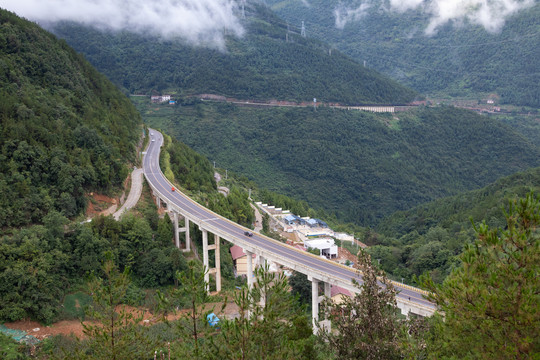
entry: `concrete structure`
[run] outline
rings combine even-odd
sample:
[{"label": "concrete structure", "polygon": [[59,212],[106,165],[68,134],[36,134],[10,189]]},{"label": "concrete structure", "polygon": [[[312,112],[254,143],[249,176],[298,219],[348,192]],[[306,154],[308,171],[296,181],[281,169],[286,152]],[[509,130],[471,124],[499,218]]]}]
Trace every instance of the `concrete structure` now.
[{"label": "concrete structure", "polygon": [[344,300],[345,297],[352,297],[354,294],[348,290],[340,287],[338,286],[332,286],[331,290],[331,294],[330,296],[332,301],[336,304],[341,304]]},{"label": "concrete structure", "polygon": [[338,253],[338,248],[333,239],[329,238],[318,238],[304,241],[304,246],[309,249],[317,249],[320,251],[320,255],[325,257],[329,259],[337,257]]},{"label": "concrete structure", "polygon": [[350,106],[346,108],[349,110],[359,110],[378,113],[394,113],[395,111],[395,107],[393,106]]},{"label": "concrete structure", "polygon": [[[240,246],[235,245],[230,248],[231,255],[236,269],[236,275],[238,276],[247,275],[248,271],[247,272],[248,260],[246,254]],[[252,261],[255,261],[256,255],[252,253]]]},{"label": "concrete structure", "polygon": [[[353,269],[300,250],[255,232],[252,236],[246,236],[245,232],[249,230],[205,208],[177,190],[172,191],[172,184],[165,178],[159,166],[159,155],[163,140],[162,134],[154,130],[150,130],[153,138],[144,154],[143,163],[144,174],[159,206],[164,203],[168,211],[172,212],[174,217],[175,237],[176,244],[180,246],[178,234],[183,230],[179,228],[178,219],[180,214],[185,220],[186,241],[189,245],[189,224],[194,223],[202,233],[203,249],[203,262],[209,273],[204,280],[209,280],[209,274],[215,275],[216,281],[216,291],[221,290],[221,281],[219,251],[220,238],[242,247],[247,256],[247,278],[248,286],[253,286],[253,254],[257,255],[261,264],[268,260],[284,266],[307,275],[312,283],[313,302],[312,311],[313,324],[319,323],[318,314],[320,299],[318,291],[318,284],[323,283],[324,295],[329,296],[332,284],[356,293],[359,289],[351,282],[353,278],[362,285],[362,276]],[[398,283],[393,283],[399,292],[396,298],[398,306],[403,312],[426,316],[433,314],[435,310],[435,305],[423,298],[425,291]],[[214,269],[209,269],[209,259],[211,250],[214,250],[215,265]],[[214,244],[208,243],[209,234],[214,234]]]}]

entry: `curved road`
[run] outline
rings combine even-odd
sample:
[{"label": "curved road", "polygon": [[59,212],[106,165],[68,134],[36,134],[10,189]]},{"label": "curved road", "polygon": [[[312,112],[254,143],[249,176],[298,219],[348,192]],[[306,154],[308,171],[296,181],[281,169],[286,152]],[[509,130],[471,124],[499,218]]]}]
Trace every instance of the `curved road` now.
[{"label": "curved road", "polygon": [[[177,190],[172,192],[171,185],[160,170],[159,163],[160,148],[163,142],[163,135],[155,130],[149,129],[151,135],[149,145],[144,155],[143,164],[144,174],[151,187],[161,194],[166,203],[170,203],[179,208],[191,219],[197,219],[197,223],[203,223],[209,232],[219,233],[224,239],[242,246],[242,242],[247,243],[257,249],[261,249],[267,254],[272,254],[272,262],[275,257],[284,261],[276,261],[285,266],[293,265],[297,271],[314,272],[334,279],[338,279],[340,283],[347,284],[351,287],[351,279],[355,278],[361,285],[362,280],[355,270],[302,251],[257,233],[254,233],[252,237],[247,238],[244,234],[247,229],[220,216],[202,206]],[[410,286],[394,282],[394,285],[399,292],[397,301],[408,302],[434,311],[435,305],[423,298],[424,291]]]},{"label": "curved road", "polygon": [[113,217],[118,221],[123,214],[123,213],[132,208],[136,205],[139,199],[142,192],[142,181],[143,169],[135,169],[131,175],[131,189],[128,195],[127,199],[123,205],[118,211],[113,214]]}]

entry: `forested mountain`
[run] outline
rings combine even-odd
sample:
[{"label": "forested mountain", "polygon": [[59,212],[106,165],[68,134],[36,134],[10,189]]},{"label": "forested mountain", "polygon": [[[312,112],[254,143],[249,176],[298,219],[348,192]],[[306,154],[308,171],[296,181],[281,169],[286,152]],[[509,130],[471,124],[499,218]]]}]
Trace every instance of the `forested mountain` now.
[{"label": "forested mountain", "polygon": [[[304,20],[307,35],[327,42],[359,61],[366,61],[368,67],[375,69],[427,95],[466,96],[481,99],[491,93],[499,95],[501,102],[540,107],[540,55],[539,51],[540,27],[540,3],[536,1],[532,7],[521,11],[509,18],[500,32],[488,32],[482,27],[466,21],[456,21],[437,28],[437,32],[428,36],[424,33],[430,21],[429,16],[419,10],[392,11],[387,1],[360,2],[353,0],[321,0],[299,1],[267,0],[268,4],[277,14],[298,27]],[[488,16],[504,16],[497,13]]]},{"label": "forested mountain", "polygon": [[140,116],[130,102],[115,86],[65,43],[35,24],[22,19],[11,13],[0,9],[0,209],[0,229],[22,226],[33,223],[40,223],[50,211],[57,210],[69,218],[79,214],[86,206],[85,193],[95,190],[108,190],[122,182],[127,175],[127,164],[134,161],[136,143],[139,138],[142,122]]},{"label": "forested mountain", "polygon": [[456,264],[455,257],[461,253],[465,245],[472,242],[475,237],[471,220],[477,225],[484,221],[492,228],[504,228],[506,224],[503,209],[507,209],[509,201],[525,197],[529,192],[540,193],[540,169],[538,167],[502,178],[484,188],[433,201],[402,212],[397,212],[380,222],[375,229],[381,236],[374,235],[369,240],[373,246],[369,250],[374,258],[378,258],[383,269],[398,279],[403,278],[411,282],[413,274],[417,276],[425,272],[431,272],[436,281],[442,281],[449,273],[452,267]]},{"label": "forested mountain", "polygon": [[407,103],[415,98],[414,92],[370,69],[366,68],[325,44],[287,31],[287,25],[268,9],[258,4],[249,4],[246,9],[246,19],[242,22],[247,32],[243,38],[227,37],[226,51],[188,45],[177,39],[169,40],[126,32],[105,32],[73,23],[57,23],[50,29],[84,55],[97,68],[119,86],[131,93],[173,92],[179,96],[209,93],[245,99],[273,99],[303,101],[312,101],[314,97],[320,102],[338,102],[350,104],[369,103]]},{"label": "forested mountain", "polygon": [[263,187],[307,201],[312,207],[325,209],[329,213],[336,213],[341,220],[373,226],[384,216],[434,199],[485,186],[500,177],[540,165],[540,148],[501,122],[468,111],[450,107],[420,108],[414,111],[391,114],[377,114],[328,108],[285,108],[267,109],[240,107],[230,104],[193,102],[173,107],[163,104],[161,112],[152,107],[138,105],[147,123],[161,128],[218,163],[222,167],[244,174]]}]

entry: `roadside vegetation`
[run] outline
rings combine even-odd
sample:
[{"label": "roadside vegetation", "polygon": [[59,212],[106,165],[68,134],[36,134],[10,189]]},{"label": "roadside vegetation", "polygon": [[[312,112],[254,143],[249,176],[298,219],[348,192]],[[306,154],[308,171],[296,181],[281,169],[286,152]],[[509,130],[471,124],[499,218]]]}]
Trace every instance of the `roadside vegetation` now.
[{"label": "roadside vegetation", "polygon": [[68,218],[73,218],[83,213],[87,204],[86,194],[93,191],[110,193],[118,189],[128,173],[128,164],[136,163],[135,148],[142,132],[142,120],[137,111],[116,87],[64,42],[59,40],[39,27],[0,8],[0,123],[0,234],[10,229],[39,223],[58,212]]},{"label": "roadside vegetation", "polygon": [[328,217],[334,216],[342,222],[374,227],[382,218],[400,210],[407,210],[417,205],[440,198],[483,187],[502,177],[540,165],[540,147],[531,139],[540,133],[533,128],[521,129],[529,132],[531,140],[497,120],[452,107],[420,108],[414,111],[384,114],[342,110],[323,107],[315,111],[311,108],[253,108],[224,103],[193,102],[175,105],[150,104],[148,98],[132,97],[147,124],[162,129],[216,163],[218,167],[244,175],[262,188],[304,200],[312,207],[324,210]]}]

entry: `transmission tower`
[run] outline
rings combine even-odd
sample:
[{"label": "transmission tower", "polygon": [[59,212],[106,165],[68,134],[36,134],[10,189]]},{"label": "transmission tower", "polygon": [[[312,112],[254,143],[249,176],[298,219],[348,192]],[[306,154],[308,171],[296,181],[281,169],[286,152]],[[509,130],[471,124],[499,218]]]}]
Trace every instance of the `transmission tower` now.
[{"label": "transmission tower", "polygon": [[244,19],[246,18],[245,13],[245,6],[246,0],[242,0],[241,2],[242,12],[242,18]]},{"label": "transmission tower", "polygon": [[306,37],[306,34],[304,21],[302,21],[301,31],[301,35],[302,37]]}]

